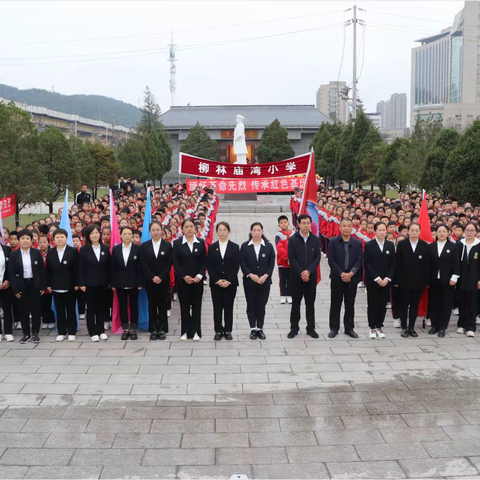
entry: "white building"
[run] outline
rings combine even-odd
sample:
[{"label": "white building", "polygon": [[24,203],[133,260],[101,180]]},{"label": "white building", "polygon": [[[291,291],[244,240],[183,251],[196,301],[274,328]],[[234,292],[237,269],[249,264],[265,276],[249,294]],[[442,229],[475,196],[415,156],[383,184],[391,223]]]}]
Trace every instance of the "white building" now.
[{"label": "white building", "polygon": [[346,81],[330,81],[329,84],[321,85],[316,93],[316,108],[325,115],[330,118],[346,124],[347,118],[347,106],[346,101],[342,99],[340,95],[342,88],[346,87]]},{"label": "white building", "polygon": [[406,129],[407,98],[405,93],[393,93],[388,101],[382,101],[377,103],[377,113],[380,113],[382,118],[381,123],[381,128],[384,130],[395,130]]},{"label": "white building", "polygon": [[375,113],[366,113],[367,117],[371,120],[373,125],[378,129],[381,130],[382,128],[382,114],[377,112]]}]

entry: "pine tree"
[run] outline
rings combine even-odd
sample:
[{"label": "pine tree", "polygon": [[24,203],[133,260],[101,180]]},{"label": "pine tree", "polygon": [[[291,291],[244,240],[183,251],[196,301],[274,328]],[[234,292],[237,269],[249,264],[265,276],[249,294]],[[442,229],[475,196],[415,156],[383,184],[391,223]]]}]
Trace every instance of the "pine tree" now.
[{"label": "pine tree", "polygon": [[195,126],[191,128],[189,133],[182,145],[182,152],[202,158],[214,161],[217,161],[219,156],[219,147],[217,141],[212,139],[207,132],[204,127],[197,122]]},{"label": "pine tree", "polygon": [[268,126],[267,126],[263,132],[261,141],[257,151],[257,155],[260,163],[274,162],[284,160],[294,156],[294,151],[288,138],[288,133],[286,128],[282,127],[278,119],[276,119]]}]

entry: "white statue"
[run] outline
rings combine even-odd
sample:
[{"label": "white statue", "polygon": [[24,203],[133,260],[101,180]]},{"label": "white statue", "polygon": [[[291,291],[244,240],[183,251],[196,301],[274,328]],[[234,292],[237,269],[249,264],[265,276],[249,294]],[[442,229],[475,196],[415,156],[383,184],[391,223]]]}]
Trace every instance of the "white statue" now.
[{"label": "white statue", "polygon": [[236,156],[236,164],[247,164],[246,156],[248,152],[245,137],[244,117],[240,115],[236,115],[236,120],[237,124],[234,131],[234,153]]}]

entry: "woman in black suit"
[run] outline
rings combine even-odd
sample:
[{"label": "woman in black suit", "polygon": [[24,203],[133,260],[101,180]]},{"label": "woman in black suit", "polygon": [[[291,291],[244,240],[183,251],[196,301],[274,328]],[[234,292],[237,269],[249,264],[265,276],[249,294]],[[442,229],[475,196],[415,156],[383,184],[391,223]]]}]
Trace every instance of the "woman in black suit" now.
[{"label": "woman in black suit", "polygon": [[[112,251],[112,268],[111,283],[112,289],[117,291],[119,303],[122,327],[124,331],[121,338],[123,340],[137,340],[138,316],[138,301],[139,291],[142,287],[140,264],[140,246],[133,243],[133,230],[129,227],[123,227],[120,232],[122,243],[115,246]],[[128,307],[130,308],[130,320],[129,322]]]},{"label": "woman in black suit", "polygon": [[[220,240],[212,244],[208,251],[207,262],[214,313],[215,342],[221,340],[222,336],[227,340],[233,340],[232,334],[233,324],[233,307],[238,285],[239,255],[239,246],[228,239],[230,231],[230,225],[226,222],[219,222],[216,227],[216,232]],[[222,322],[222,311],[224,316],[224,325]]]},{"label": "woman in black suit", "polygon": [[250,338],[254,340],[258,338],[262,340],[267,339],[263,331],[266,305],[269,297],[271,283],[272,283],[271,277],[273,273],[275,262],[275,252],[273,247],[263,235],[263,227],[260,222],[256,222],[251,225],[249,241],[242,244],[240,251],[240,264],[243,274],[243,281],[247,305],[247,314],[251,330]]},{"label": "woman in black suit", "polygon": [[190,219],[185,219],[182,224],[182,229],[183,237],[174,241],[173,246],[173,262],[180,305],[181,313],[181,336],[180,340],[184,341],[190,338],[197,342],[201,337],[201,309],[203,293],[203,278],[205,274],[206,266],[206,249],[204,241],[195,236],[195,223]]},{"label": "woman in black suit", "polygon": [[429,295],[429,308],[432,326],[428,333],[432,335],[438,333],[438,337],[445,337],[445,332],[448,326],[451,314],[455,292],[455,286],[459,278],[460,272],[459,250],[456,244],[448,240],[450,229],[446,224],[441,224],[437,226],[436,241],[429,245],[430,251],[430,274],[431,272]]},{"label": "woman in black suit", "polygon": [[13,341],[14,339],[12,334],[13,322],[12,306],[13,300],[13,295],[10,288],[9,277],[9,264],[11,253],[11,247],[0,244],[0,300],[4,313],[4,330],[2,330],[2,326],[0,321],[0,338],[1,340],[4,334],[6,341]]},{"label": "woman in black suit", "polygon": [[462,334],[466,333],[470,337],[474,337],[476,329],[476,318],[478,310],[477,292],[480,288],[480,241],[476,238],[477,228],[473,223],[468,223],[465,229],[465,238],[460,241],[457,245],[460,257],[460,274],[458,290],[458,299],[459,317],[457,325],[457,333]]},{"label": "woman in black suit", "polygon": [[101,244],[101,230],[98,225],[94,224],[87,227],[85,234],[85,245],[80,249],[79,260],[79,286],[81,291],[85,293],[87,309],[86,316],[87,328],[92,341],[95,342],[108,339],[104,328],[105,324],[108,320],[109,309],[108,296],[108,288],[110,283],[111,265],[111,257],[109,247]]}]

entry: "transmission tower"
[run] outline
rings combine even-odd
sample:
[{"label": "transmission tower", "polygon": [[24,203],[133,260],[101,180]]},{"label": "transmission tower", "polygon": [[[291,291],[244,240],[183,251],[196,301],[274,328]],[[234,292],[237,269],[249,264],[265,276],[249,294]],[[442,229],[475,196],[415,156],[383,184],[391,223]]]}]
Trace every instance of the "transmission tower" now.
[{"label": "transmission tower", "polygon": [[174,44],[173,35],[173,30],[172,28],[171,39],[171,43],[167,45],[169,46],[169,52],[170,72],[170,78],[169,85],[171,96],[171,106],[175,105],[174,104],[174,100],[176,88],[176,58],[175,54],[176,48],[176,44]]}]

